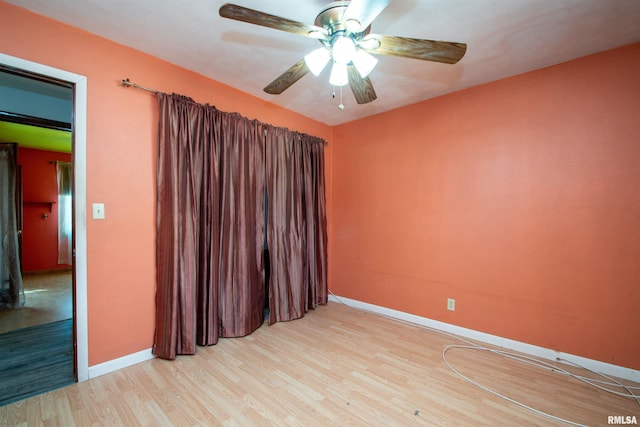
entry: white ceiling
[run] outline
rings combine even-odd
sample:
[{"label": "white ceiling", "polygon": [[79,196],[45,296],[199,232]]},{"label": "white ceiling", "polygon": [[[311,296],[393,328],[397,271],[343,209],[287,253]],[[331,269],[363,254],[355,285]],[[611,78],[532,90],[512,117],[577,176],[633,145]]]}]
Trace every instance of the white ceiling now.
[{"label": "white ceiling", "polygon": [[[221,18],[217,11],[225,0],[5,0],[11,3],[150,54],[327,124],[335,125],[421,101],[451,92],[559,63],[597,52],[640,41],[640,0],[393,0],[373,23],[371,33],[467,43],[467,53],[458,64],[452,65],[379,55],[379,63],[370,76],[378,96],[377,101],[357,106],[348,86],[344,88],[343,98],[344,110],[338,110],[339,100],[331,98],[332,88],[328,82],[329,67],[318,77],[308,74],[281,95],[268,95],[261,89],[320,44],[316,40],[254,25]],[[312,25],[318,12],[331,1],[325,0],[234,0],[236,4]],[[144,80],[134,82],[145,86]]]}]

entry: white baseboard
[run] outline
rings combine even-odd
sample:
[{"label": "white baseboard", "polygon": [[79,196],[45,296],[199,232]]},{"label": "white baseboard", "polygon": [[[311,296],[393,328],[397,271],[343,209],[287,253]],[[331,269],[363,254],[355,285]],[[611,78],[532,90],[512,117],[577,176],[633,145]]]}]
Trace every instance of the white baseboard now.
[{"label": "white baseboard", "polygon": [[548,360],[555,361],[559,358],[563,359],[596,372],[640,383],[640,371],[591,359],[525,343],[438,321],[399,311],[339,296],[330,295],[329,300],[347,305],[356,308],[368,311],[429,328],[482,342]]},{"label": "white baseboard", "polygon": [[152,359],[155,357],[152,353],[152,349],[147,349],[96,365],[90,366],[88,369],[88,379],[93,378],[128,367],[141,362]]},{"label": "white baseboard", "polygon": [[[456,335],[541,358],[554,361],[560,358],[579,365],[593,371],[636,382],[640,382],[640,371],[591,359],[517,341],[489,334],[415,315],[343,297],[329,295],[329,301],[341,303],[346,305],[422,326],[432,329]],[[94,378],[154,358],[151,348],[90,367],[88,367],[88,378]]]}]

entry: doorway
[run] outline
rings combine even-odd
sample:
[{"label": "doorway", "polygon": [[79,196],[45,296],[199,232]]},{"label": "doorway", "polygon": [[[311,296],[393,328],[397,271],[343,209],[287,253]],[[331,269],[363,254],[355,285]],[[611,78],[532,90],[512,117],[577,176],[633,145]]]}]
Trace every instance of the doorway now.
[{"label": "doorway", "polygon": [[[15,216],[15,223],[2,221],[0,230],[4,236],[2,264],[5,269],[10,265],[11,276],[2,284],[6,284],[13,301],[0,305],[0,404],[6,404],[76,382],[73,328],[72,191],[72,147],[73,85],[44,77],[6,68],[0,68],[0,137],[5,151],[15,154],[1,163],[2,184],[11,190],[3,191],[1,203],[9,213],[7,220]],[[10,244],[17,250],[4,250]],[[56,145],[57,140],[65,141]]]},{"label": "doorway", "polygon": [[72,331],[75,338],[75,351],[76,377],[79,382],[88,379],[87,303],[86,298],[87,291],[86,228],[86,94],[87,86],[86,77],[7,55],[0,54],[0,68],[8,69],[15,73],[17,72],[29,77],[35,77],[46,80],[58,82],[68,86],[72,92],[72,109],[73,113],[71,123],[73,138],[73,148],[72,159],[74,168],[73,179],[74,194],[73,199],[74,218],[72,223],[74,228],[73,251],[73,275],[75,279],[72,288],[74,294],[72,311],[73,323]]}]

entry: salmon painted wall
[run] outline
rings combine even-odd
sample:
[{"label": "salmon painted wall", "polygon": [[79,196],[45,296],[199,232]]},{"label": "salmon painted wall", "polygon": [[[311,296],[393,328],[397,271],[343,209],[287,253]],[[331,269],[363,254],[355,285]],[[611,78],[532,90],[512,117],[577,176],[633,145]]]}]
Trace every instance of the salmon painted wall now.
[{"label": "salmon painted wall", "polygon": [[[3,53],[86,76],[88,84],[87,123],[87,203],[105,203],[106,220],[87,220],[89,366],[151,348],[154,328],[155,268],[155,179],[157,108],[155,96],[147,92],[118,86],[123,78],[169,93],[174,92],[189,96],[198,102],[209,103],[224,111],[239,112],[245,116],[331,140],[332,128],[153,57],[0,1],[0,49]],[[327,149],[327,163],[331,156]]]},{"label": "salmon painted wall", "polygon": [[[334,128],[333,166],[332,291],[342,296],[532,344],[640,370],[640,140],[640,43],[452,94]],[[448,297],[456,299],[456,311],[446,311]]]},{"label": "salmon painted wall", "polygon": [[58,208],[57,201],[58,197],[56,165],[51,161],[71,161],[71,154],[41,150],[18,148],[18,163],[22,168],[23,212],[22,268],[24,272],[47,271],[59,269],[69,269],[70,265],[58,264]]}]

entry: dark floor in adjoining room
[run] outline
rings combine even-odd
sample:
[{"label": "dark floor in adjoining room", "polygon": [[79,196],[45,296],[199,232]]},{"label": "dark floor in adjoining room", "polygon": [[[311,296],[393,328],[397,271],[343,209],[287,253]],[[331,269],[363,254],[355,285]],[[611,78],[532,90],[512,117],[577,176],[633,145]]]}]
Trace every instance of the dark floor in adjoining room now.
[{"label": "dark floor in adjoining room", "polygon": [[6,405],[28,397],[75,383],[73,347],[73,323],[71,319],[15,330],[0,335],[0,406]]}]

